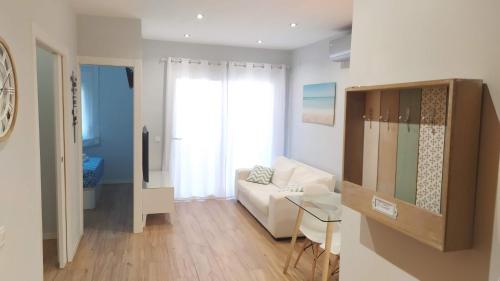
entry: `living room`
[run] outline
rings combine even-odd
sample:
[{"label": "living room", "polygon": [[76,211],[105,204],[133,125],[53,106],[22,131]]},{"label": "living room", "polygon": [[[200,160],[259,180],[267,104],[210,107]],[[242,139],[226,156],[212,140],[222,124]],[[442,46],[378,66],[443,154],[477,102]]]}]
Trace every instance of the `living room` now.
[{"label": "living room", "polygon": [[[11,280],[478,280],[496,281],[500,278],[499,133],[500,79],[498,1],[363,1],[209,1],[121,1],[3,0],[0,12],[0,116],[2,123],[0,134],[0,279]],[[133,90],[133,181],[126,184],[104,184],[95,209],[83,211],[81,66],[89,64],[133,69],[133,78],[127,82]],[[56,90],[56,137],[57,181],[57,243],[46,247],[42,227],[42,151],[47,148],[40,140],[36,47],[43,47],[57,57]]]}]

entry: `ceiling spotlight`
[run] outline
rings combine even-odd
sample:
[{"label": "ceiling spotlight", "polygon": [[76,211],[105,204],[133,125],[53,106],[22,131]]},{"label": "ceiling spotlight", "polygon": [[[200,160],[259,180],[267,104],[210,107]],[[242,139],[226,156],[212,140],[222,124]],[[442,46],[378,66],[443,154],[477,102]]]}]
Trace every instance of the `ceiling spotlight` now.
[{"label": "ceiling spotlight", "polygon": [[259,44],[263,44],[263,41],[262,40],[258,40],[257,43]]},{"label": "ceiling spotlight", "polygon": [[185,34],[184,37],[186,38],[190,38],[192,36],[189,34]]},{"label": "ceiling spotlight", "polygon": [[200,20],[204,18],[203,14],[197,14],[197,19]]},{"label": "ceiling spotlight", "polygon": [[291,23],[290,26],[292,28],[296,28],[297,27],[297,23]]}]

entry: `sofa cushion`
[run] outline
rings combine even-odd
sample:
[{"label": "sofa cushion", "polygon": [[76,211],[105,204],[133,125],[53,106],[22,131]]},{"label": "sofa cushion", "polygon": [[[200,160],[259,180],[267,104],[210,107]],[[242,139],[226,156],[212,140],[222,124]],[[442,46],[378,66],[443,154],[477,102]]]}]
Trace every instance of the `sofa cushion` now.
[{"label": "sofa cushion", "polygon": [[286,188],[289,180],[292,175],[294,170],[297,166],[297,164],[293,161],[285,157],[281,156],[275,160],[273,167],[275,171],[274,172],[271,182],[275,185],[280,188]]},{"label": "sofa cushion", "polygon": [[280,157],[277,157],[273,165],[274,170],[275,169],[286,170],[292,169],[298,166],[296,162],[292,160],[282,156],[278,156]]},{"label": "sofa cushion", "polygon": [[269,202],[271,194],[278,193],[279,188],[272,184],[266,185],[257,184],[257,183],[248,182],[244,180],[238,180],[239,189],[239,193],[243,194],[258,210],[264,214],[268,215]]},{"label": "sofa cushion", "polygon": [[268,185],[271,181],[274,171],[274,169],[258,165],[257,165],[250,171],[249,175],[246,180],[249,182],[257,183],[259,184]]},{"label": "sofa cushion", "polygon": [[280,188],[286,188],[295,168],[287,169],[288,170],[283,169],[279,169],[275,168],[275,170],[271,180],[271,182],[275,185]]},{"label": "sofa cushion", "polygon": [[323,182],[328,180],[329,178],[317,173],[311,169],[310,169],[306,167],[300,166],[296,168],[295,169],[289,181],[288,186],[291,187],[303,186],[304,184],[308,184],[318,182],[316,181],[321,181]]}]

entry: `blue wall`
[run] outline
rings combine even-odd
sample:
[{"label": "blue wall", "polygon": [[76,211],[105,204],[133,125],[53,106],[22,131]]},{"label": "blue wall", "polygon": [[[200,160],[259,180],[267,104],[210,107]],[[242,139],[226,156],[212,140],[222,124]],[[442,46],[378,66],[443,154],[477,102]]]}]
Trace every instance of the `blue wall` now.
[{"label": "blue wall", "polygon": [[[105,66],[94,66],[86,65],[81,68],[89,68],[97,73],[96,77],[97,89],[99,96],[100,107],[99,111],[100,133],[100,143],[94,146],[83,148],[84,153],[89,156],[101,156],[104,160],[104,173],[102,183],[121,183],[132,182],[133,178],[133,90],[129,88],[126,72],[124,67]],[[81,83],[87,83],[83,79]]]}]

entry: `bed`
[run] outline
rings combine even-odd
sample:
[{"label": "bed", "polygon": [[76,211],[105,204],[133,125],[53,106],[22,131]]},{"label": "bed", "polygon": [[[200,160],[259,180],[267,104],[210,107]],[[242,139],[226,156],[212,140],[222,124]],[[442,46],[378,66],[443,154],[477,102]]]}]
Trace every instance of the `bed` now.
[{"label": "bed", "polygon": [[103,164],[104,160],[100,157],[96,157],[84,156],[83,165],[83,171],[84,203],[84,209],[94,209],[97,201],[99,197],[101,185],[101,180],[103,173]]}]

